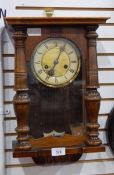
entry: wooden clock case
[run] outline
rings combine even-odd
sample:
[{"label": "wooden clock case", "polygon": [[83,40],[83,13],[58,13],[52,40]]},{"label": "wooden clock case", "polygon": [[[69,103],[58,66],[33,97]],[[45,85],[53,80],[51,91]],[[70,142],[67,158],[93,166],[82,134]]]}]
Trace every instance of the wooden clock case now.
[{"label": "wooden clock case", "polygon": [[[108,18],[82,18],[42,17],[7,17],[5,19],[12,29],[13,37],[15,41],[15,88],[16,94],[13,100],[15,112],[17,119],[17,126],[16,130],[17,134],[17,141],[13,143],[13,157],[32,157],[36,163],[47,162],[66,161],[79,159],[82,153],[95,152],[100,152],[105,150],[104,146],[101,145],[101,141],[98,136],[98,130],[99,126],[98,121],[98,115],[100,104],[100,95],[97,90],[99,86],[98,81],[98,72],[96,52],[96,41],[97,35],[96,30],[99,24],[105,23]],[[72,136],[68,134],[61,137],[44,137],[42,142],[41,138],[39,139],[33,139],[32,135],[38,136],[36,135],[35,130],[40,130],[41,127],[33,126],[34,129],[31,135],[30,123],[32,119],[29,120],[30,112],[30,106],[31,100],[29,90],[30,92],[30,87],[28,84],[28,73],[27,64],[30,63],[31,56],[34,49],[39,42],[50,37],[61,37],[69,39],[77,45],[80,51],[81,55],[81,65],[82,63],[84,86],[83,84],[84,94],[83,96],[84,108],[83,120],[84,124],[83,132],[82,136]],[[52,148],[57,148],[59,147],[65,147],[66,155],[62,156],[52,157],[51,152]],[[41,28],[41,36],[27,36],[27,28]],[[36,104],[32,103],[33,107]],[[34,113],[34,109],[31,114]]]}]

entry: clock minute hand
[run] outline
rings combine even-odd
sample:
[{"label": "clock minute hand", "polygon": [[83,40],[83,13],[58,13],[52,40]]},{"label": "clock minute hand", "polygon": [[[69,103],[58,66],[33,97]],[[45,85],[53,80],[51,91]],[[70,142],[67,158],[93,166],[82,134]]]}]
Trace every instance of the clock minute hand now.
[{"label": "clock minute hand", "polygon": [[64,51],[64,47],[61,47],[60,50],[58,57],[54,60],[55,65],[58,64],[58,61],[62,52]]},{"label": "clock minute hand", "polygon": [[48,71],[48,75],[52,76],[53,74],[54,76],[54,69],[56,65],[57,65],[59,61],[58,61],[62,52],[64,51],[64,47],[59,49],[61,50],[60,51],[58,56],[55,60],[54,58],[53,67]]}]

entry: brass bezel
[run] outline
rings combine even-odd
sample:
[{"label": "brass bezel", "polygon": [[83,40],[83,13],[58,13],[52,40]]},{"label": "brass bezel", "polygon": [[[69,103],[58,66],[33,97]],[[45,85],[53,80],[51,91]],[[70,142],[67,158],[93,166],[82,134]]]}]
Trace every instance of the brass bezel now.
[{"label": "brass bezel", "polygon": [[[38,44],[37,45],[34,50],[32,54],[31,63],[32,67],[31,65],[32,69],[32,71],[37,80],[45,85],[49,87],[58,88],[63,87],[73,82],[73,81],[77,76],[79,73],[81,65],[81,57],[80,52],[78,48],[75,43],[70,40],[70,39],[62,37],[52,37],[45,39]],[[34,56],[38,47],[39,46],[43,44],[41,43],[45,43],[43,42],[47,41],[51,39],[60,39],[67,40],[70,44],[70,46],[71,44],[76,52],[76,54],[78,50],[77,58],[78,56],[78,63],[77,70],[73,77],[71,79],[64,83],[60,84],[53,84],[47,83],[47,82],[42,80],[36,73],[34,69],[34,65],[33,67],[34,63],[33,65]],[[76,50],[77,48],[77,51]]]}]

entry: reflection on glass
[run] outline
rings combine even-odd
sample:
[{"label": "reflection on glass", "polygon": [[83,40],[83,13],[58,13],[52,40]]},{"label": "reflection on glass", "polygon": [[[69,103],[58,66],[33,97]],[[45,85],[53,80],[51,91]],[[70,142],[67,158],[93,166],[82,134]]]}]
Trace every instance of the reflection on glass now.
[{"label": "reflection on glass", "polygon": [[30,66],[30,62],[28,65],[28,78],[29,82],[30,92],[29,91],[31,101],[29,117],[30,132],[33,138],[37,139],[39,138],[52,136],[55,137],[61,137],[67,134],[73,135],[78,137],[84,134],[84,119],[83,121],[84,115],[83,94],[83,86],[82,69],[81,69],[79,74],[75,80],[70,84],[66,86],[60,88],[56,88],[48,87],[39,82],[34,77],[31,71]]}]

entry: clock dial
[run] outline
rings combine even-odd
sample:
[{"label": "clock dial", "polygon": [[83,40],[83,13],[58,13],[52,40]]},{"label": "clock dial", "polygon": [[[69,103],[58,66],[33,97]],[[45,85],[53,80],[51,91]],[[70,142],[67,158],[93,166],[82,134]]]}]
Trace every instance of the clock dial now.
[{"label": "clock dial", "polygon": [[35,76],[39,81],[48,86],[57,87],[65,86],[66,85],[70,83],[75,79],[79,72],[80,68],[80,55],[76,45],[67,39],[63,38],[49,38],[39,43],[41,44],[38,44],[33,53],[32,58],[32,69]]}]

